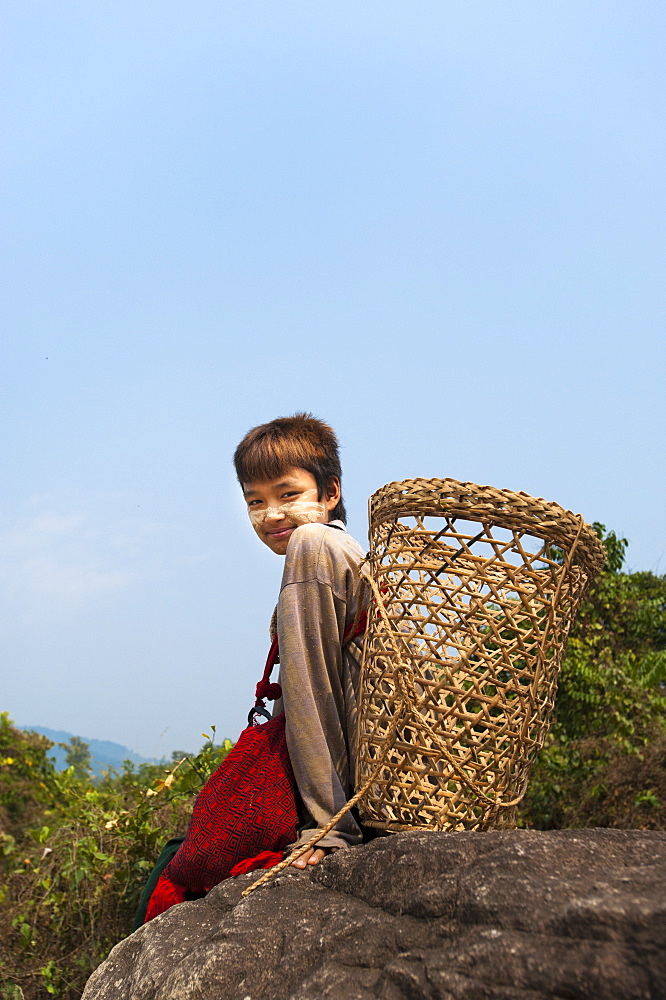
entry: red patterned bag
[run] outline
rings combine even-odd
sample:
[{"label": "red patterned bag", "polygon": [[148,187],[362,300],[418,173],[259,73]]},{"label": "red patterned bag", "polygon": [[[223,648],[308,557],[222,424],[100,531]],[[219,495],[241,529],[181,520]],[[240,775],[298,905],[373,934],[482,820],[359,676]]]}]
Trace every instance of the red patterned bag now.
[{"label": "red patterned bag", "polygon": [[194,892],[206,892],[228,877],[236,865],[263,852],[280,853],[297,838],[298,818],[295,799],[295,784],[286,744],[284,713],[260,725],[252,724],[255,713],[267,715],[261,697],[280,697],[279,685],[270,685],[268,678],[278,655],[277,638],[271,647],[263,679],[257,687],[257,704],[250,714],[250,723],[226,758],[209,779],[196,800],[187,834],[176,854],[164,870],[163,877]]},{"label": "red patterned bag", "polygon": [[[271,867],[279,862],[286,847],[297,839],[298,817],[296,803],[296,786],[286,744],[284,713],[272,719],[265,708],[265,698],[276,700],[282,695],[280,684],[270,683],[270,674],[279,657],[278,637],[274,635],[263,676],[256,688],[256,702],[248,717],[249,724],[231,751],[200,792],[195,804],[186,837],[175,855],[163,870],[148,905],[146,922],[190,894],[205,893],[226,878],[256,869]],[[366,615],[364,611],[345,631],[344,642],[361,635],[366,627]],[[263,715],[269,720],[261,725],[256,724],[256,715]]]}]

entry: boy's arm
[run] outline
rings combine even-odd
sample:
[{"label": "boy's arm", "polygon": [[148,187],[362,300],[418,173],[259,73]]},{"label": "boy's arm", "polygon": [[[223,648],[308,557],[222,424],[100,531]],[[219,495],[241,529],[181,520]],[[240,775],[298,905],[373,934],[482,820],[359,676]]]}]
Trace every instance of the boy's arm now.
[{"label": "boy's arm", "polygon": [[[298,789],[309,818],[307,827],[301,830],[298,843],[304,843],[342,807],[353,792],[353,761],[356,737],[356,700],[359,646],[353,644],[344,651],[342,645],[345,628],[354,617],[359,593],[358,565],[363,553],[352,538],[323,525],[306,525],[295,531],[290,541],[278,609],[278,629],[281,665],[280,674],[286,718],[287,744]],[[322,847],[345,847],[361,842],[361,831],[351,815],[347,814],[333,831],[318,844]]]}]

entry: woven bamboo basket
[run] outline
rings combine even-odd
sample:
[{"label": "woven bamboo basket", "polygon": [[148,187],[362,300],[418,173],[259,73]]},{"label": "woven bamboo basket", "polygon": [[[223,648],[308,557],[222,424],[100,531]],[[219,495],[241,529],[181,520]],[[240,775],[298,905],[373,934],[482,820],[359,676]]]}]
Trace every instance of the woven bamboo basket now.
[{"label": "woven bamboo basket", "polygon": [[565,641],[586,587],[606,562],[603,547],[590,525],[558,505],[520,493],[451,480],[419,479],[387,484],[369,500],[370,548],[365,574],[375,598],[365,637],[361,682],[356,786],[364,791],[358,805],[364,824],[383,830],[481,830],[514,826],[516,807],[526,789],[529,770],[549,728]]}]

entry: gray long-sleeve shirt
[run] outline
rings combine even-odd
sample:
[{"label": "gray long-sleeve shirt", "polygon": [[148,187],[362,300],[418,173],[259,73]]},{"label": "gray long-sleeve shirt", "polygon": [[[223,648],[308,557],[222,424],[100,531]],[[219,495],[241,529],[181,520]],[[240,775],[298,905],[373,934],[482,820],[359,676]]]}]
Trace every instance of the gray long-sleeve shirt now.
[{"label": "gray long-sleeve shirt", "polygon": [[[277,624],[280,653],[280,682],[283,694],[282,704],[276,704],[276,712],[285,709],[287,745],[297,785],[307,817],[296,845],[304,844],[341,808],[353,793],[356,743],[357,700],[361,644],[357,639],[343,647],[345,630],[354,622],[362,592],[358,568],[365,554],[360,546],[346,531],[341,520],[327,524],[316,523],[299,526],[289,540],[277,611]],[[361,842],[361,831],[349,812],[319,844],[323,847],[345,847]]]}]

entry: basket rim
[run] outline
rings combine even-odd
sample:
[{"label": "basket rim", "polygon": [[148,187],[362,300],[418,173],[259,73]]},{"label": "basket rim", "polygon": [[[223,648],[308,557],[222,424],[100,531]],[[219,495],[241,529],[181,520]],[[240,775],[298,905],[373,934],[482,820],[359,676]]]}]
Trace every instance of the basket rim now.
[{"label": "basket rim", "polygon": [[450,516],[525,532],[567,550],[578,538],[573,562],[580,564],[592,575],[597,575],[606,563],[605,550],[593,527],[571,511],[554,502],[519,491],[460,481],[449,478],[417,478],[391,482],[379,488],[369,498],[368,509],[371,540],[375,528],[386,522],[409,516]]}]

